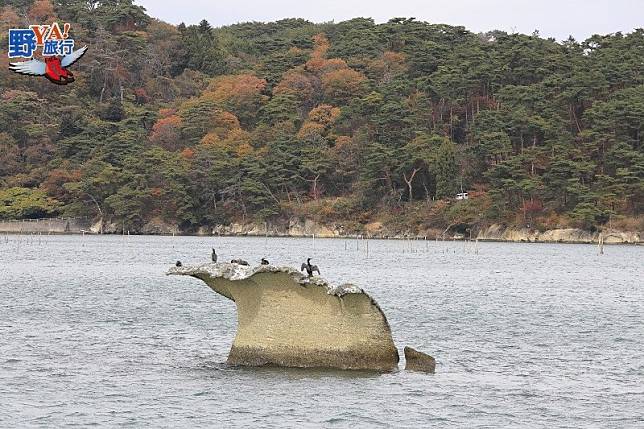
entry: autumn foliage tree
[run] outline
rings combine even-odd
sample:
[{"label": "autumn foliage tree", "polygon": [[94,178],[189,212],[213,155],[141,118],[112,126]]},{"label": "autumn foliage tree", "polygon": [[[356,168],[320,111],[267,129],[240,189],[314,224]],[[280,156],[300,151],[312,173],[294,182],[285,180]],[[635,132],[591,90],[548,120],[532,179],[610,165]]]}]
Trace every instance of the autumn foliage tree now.
[{"label": "autumn foliage tree", "polygon": [[152,127],[152,131],[149,137],[149,142],[153,145],[159,146],[169,150],[178,150],[181,146],[181,128],[182,122],[181,117],[175,114],[159,119]]},{"label": "autumn foliage tree", "polygon": [[[92,47],[73,69],[77,78],[71,87],[57,87],[40,78],[28,78],[9,71],[9,57],[0,55],[0,193],[17,201],[5,216],[75,215],[110,220],[134,231],[159,218],[190,231],[216,223],[289,219],[293,214],[356,224],[385,218],[443,230],[456,219],[482,225],[489,222],[528,223],[543,228],[556,225],[602,228],[615,222],[640,226],[644,208],[644,161],[641,126],[644,117],[642,61],[643,30],[558,42],[535,35],[511,34],[500,31],[476,34],[459,27],[398,18],[379,24],[366,17],[335,23],[315,24],[299,18],[266,23],[244,23],[215,28],[205,20],[196,25],[173,25],[151,18],[134,1],[18,0],[4,2],[0,14],[0,44],[7,46],[7,29],[23,26],[25,20],[71,22],[75,42]],[[468,203],[454,200],[461,189],[472,192]]]},{"label": "autumn foliage tree", "polygon": [[211,100],[224,109],[229,111],[236,115],[244,126],[252,126],[256,121],[258,112],[268,99],[264,92],[267,83],[265,79],[261,79],[249,74],[242,74],[240,75],[231,75],[218,77],[213,80],[205,92],[202,97],[207,100]]}]

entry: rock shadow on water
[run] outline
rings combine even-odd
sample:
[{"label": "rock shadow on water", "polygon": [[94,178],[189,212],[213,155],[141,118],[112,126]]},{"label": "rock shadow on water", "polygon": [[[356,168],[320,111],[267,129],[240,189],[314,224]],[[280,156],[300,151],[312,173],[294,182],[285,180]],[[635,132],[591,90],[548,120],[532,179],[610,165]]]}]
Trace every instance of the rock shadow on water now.
[{"label": "rock shadow on water", "polygon": [[263,366],[259,367],[241,366],[228,366],[228,368],[243,374],[253,375],[255,377],[264,377],[273,380],[277,377],[286,378],[290,380],[318,380],[331,378],[344,379],[374,379],[391,372],[386,372],[364,369],[362,370],[358,369],[349,371],[337,368],[319,367],[302,368],[298,367]]},{"label": "rock shadow on water", "polygon": [[236,377],[246,375],[255,378],[264,378],[272,380],[281,378],[291,380],[318,380],[331,378],[344,379],[370,379],[377,378],[385,374],[398,373],[400,370],[389,371],[385,372],[372,370],[353,370],[349,371],[337,368],[321,367],[284,367],[275,365],[255,366],[249,366],[231,365],[224,361],[213,361],[207,360],[192,366],[182,366],[183,370],[194,372],[205,375],[209,378],[214,377],[220,378],[222,374],[230,374]]}]

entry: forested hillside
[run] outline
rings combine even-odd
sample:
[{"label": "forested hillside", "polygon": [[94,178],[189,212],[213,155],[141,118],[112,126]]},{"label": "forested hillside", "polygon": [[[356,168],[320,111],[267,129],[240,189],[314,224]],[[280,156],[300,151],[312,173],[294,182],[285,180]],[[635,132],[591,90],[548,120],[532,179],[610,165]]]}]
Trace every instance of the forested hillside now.
[{"label": "forested hillside", "polygon": [[[625,229],[644,229],[644,150],[642,130],[644,119],[644,30],[562,42],[531,36],[494,31],[478,35],[463,28],[399,18],[378,25],[365,17],[339,23],[315,24],[298,18],[269,23],[246,23],[214,29],[207,23],[173,26],[155,19],[129,0],[16,0],[0,10],[0,219],[57,216],[83,216],[115,222],[135,231],[153,218],[179,225],[184,231],[236,221],[278,221],[294,215],[330,222],[343,222],[349,230],[376,220],[403,230],[476,227],[497,222],[543,228],[571,225],[593,230],[609,223]],[[72,22],[72,37],[91,48],[73,68],[77,81],[61,88],[43,78],[22,76],[8,71],[7,29],[51,21]],[[471,199],[458,202],[454,196],[463,189]]]}]

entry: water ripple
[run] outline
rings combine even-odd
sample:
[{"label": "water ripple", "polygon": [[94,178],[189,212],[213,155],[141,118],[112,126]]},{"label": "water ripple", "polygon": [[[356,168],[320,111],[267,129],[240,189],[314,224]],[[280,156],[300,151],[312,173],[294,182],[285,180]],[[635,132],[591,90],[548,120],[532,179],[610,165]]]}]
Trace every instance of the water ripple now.
[{"label": "water ripple", "polygon": [[[370,241],[369,256],[355,249],[355,241],[329,240],[239,238],[50,236],[38,240],[15,236],[0,244],[0,427],[118,426],[157,427],[179,426],[200,427],[261,426],[270,428],[323,426],[336,428],[453,426],[464,427],[641,427],[644,417],[644,291],[642,287],[644,247],[610,246],[601,257],[594,246],[479,243],[478,255],[462,243],[412,242],[415,252],[409,252],[409,242]],[[267,255],[274,262],[296,266],[311,255],[331,282],[353,282],[366,288],[385,310],[399,348],[408,345],[433,354],[437,360],[436,375],[399,371],[387,374],[325,370],[227,367],[225,361],[236,330],[234,304],[213,293],[199,281],[162,275],[177,258],[186,264],[208,260],[212,246],[224,257],[239,257],[253,261]]]}]

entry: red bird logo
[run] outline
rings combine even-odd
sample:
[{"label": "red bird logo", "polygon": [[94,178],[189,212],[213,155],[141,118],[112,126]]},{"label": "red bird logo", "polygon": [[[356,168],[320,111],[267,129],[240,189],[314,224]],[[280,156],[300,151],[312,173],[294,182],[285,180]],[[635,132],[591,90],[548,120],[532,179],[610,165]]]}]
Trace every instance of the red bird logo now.
[{"label": "red bird logo", "polygon": [[66,69],[80,59],[84,55],[87,50],[87,46],[82,47],[84,48],[79,49],[68,55],[61,57],[46,57],[44,61],[33,59],[27,61],[15,63],[10,63],[10,70],[23,75],[40,76],[44,76],[53,83],[60,85],[67,85],[75,80],[72,72]]}]

